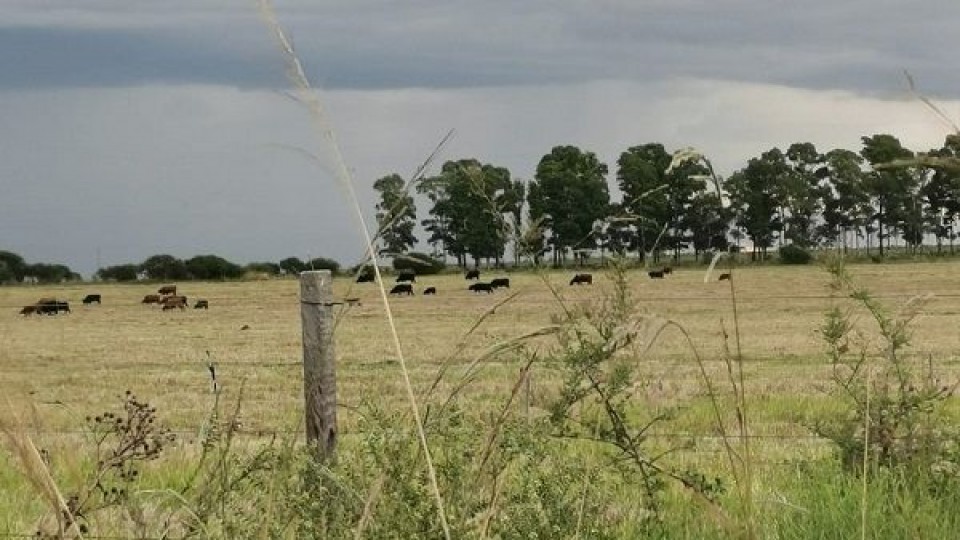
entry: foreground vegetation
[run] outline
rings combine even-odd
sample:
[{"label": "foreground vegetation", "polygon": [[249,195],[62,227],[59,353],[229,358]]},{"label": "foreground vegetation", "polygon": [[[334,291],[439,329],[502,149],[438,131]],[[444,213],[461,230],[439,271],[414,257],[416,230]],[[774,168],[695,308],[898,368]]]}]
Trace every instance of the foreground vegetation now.
[{"label": "foreground vegetation", "polygon": [[[460,276],[425,276],[441,295],[395,299],[393,309],[424,419],[450,534],[455,537],[849,538],[860,534],[865,516],[869,538],[949,537],[957,527],[956,438],[948,428],[958,414],[950,392],[958,376],[954,332],[960,317],[960,301],[949,280],[956,263],[857,266],[831,274],[815,267],[761,267],[736,269],[737,326],[728,282],[704,281],[702,270],[680,270],[665,280],[649,280],[641,271],[610,272],[593,286],[568,287],[568,273],[512,274],[510,293],[471,296]],[[33,440],[76,522],[96,535],[151,537],[435,537],[444,535],[374,288],[337,279],[337,296],[359,296],[363,304],[340,312],[337,333],[341,441],[336,463],[316,465],[301,444],[302,400],[297,286],[295,280],[190,283],[183,293],[211,300],[210,311],[164,312],[137,303],[152,285],[97,285],[105,305],[76,308],[69,316],[19,318],[14,308],[44,295],[75,299],[90,291],[90,285],[2,288],[0,300],[8,315],[0,318],[0,382],[10,398],[2,418],[14,441]],[[44,466],[25,467],[20,453],[0,453],[0,532],[56,531],[56,517],[35,484]],[[120,468],[103,464],[136,437],[149,444],[143,454],[124,455]],[[919,308],[882,318],[918,294],[938,295]],[[221,391],[213,394],[207,363],[214,363]],[[868,283],[874,297],[856,287]]]}]

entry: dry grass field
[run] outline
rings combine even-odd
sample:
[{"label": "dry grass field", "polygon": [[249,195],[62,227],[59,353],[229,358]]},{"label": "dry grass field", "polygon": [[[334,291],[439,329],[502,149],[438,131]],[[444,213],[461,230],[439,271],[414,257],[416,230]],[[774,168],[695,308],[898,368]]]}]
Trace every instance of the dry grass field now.
[{"label": "dry grass field", "polygon": [[[207,369],[208,358],[216,364],[224,403],[240,403],[241,434],[253,438],[276,432],[301,432],[302,378],[297,280],[264,281],[179,283],[180,294],[209,300],[210,310],[161,311],[157,306],[140,305],[140,298],[156,290],[157,284],[116,285],[100,284],[0,287],[0,385],[4,396],[3,415],[20,415],[44,447],[66,450],[82,438],[85,417],[115,407],[127,389],[159,408],[159,417],[188,443],[210,412],[213,401]],[[820,410],[835,406],[828,393],[830,372],[817,331],[830,305],[851,305],[844,299],[831,298],[826,271],[818,267],[767,266],[736,269],[735,282],[750,425],[761,438],[756,446],[760,464],[824,453],[824,443],[811,436],[805,420]],[[471,362],[495,345],[549,324],[562,307],[545,283],[552,283],[566,307],[596,305],[612,288],[611,281],[596,271],[594,286],[567,286],[571,272],[510,273],[512,289],[490,295],[469,293],[461,275],[424,276],[415,287],[437,286],[438,296],[393,297],[391,304],[416,390],[423,394],[448,357],[453,364],[436,396],[445,396]],[[377,287],[335,279],[337,297],[359,296],[363,304],[340,312],[336,338],[341,432],[347,437],[357,429],[356,407],[370,400],[400,410],[408,407]],[[877,295],[892,310],[915,295],[934,294],[914,324],[912,352],[918,360],[932,360],[939,373],[954,381],[959,374],[960,263],[941,263],[850,266],[853,276]],[[724,327],[731,336],[726,344],[733,349],[733,315],[729,283],[704,281],[703,269],[680,269],[663,280],[652,280],[637,269],[627,274],[637,310],[673,319],[689,332],[710,376],[727,396]],[[638,404],[652,409],[679,405],[679,414],[659,431],[701,437],[683,459],[720,466],[713,423],[698,366],[680,331],[668,327],[646,353],[637,357],[644,378],[636,383]],[[484,359],[479,377],[467,387],[465,398],[479,415],[503,402],[515,382],[523,359],[513,353]],[[23,317],[18,307],[48,296],[69,300],[73,311],[68,315]],[[549,364],[533,368],[532,414],[554,389]],[[82,306],[79,299],[92,291],[103,295],[103,305]],[[550,337],[528,344],[545,356],[555,344]],[[857,318],[868,335],[876,331],[868,317]],[[468,335],[469,329],[486,313],[481,325]],[[511,294],[516,296],[487,313]],[[4,469],[9,458],[0,457]]]},{"label": "dry grass field", "polygon": [[[216,363],[225,401],[233,403],[242,385],[242,423],[251,432],[299,429],[302,386],[298,285],[295,280],[180,283],[181,294],[210,300],[210,310],[165,311],[138,302],[157,285],[83,285],[0,288],[0,377],[3,393],[17,405],[34,407],[44,430],[77,430],[79,419],[104,407],[128,389],[157,405],[170,425],[187,430],[195,429],[208,413],[211,396],[206,354]],[[493,345],[547,325],[561,307],[543,281],[549,279],[569,306],[599,302],[611,284],[599,274],[593,286],[568,286],[569,272],[511,274],[513,298],[487,317],[473,334],[464,336],[477,319],[508,295],[503,290],[493,295],[469,293],[460,275],[420,277],[417,292],[430,285],[438,287],[438,296],[394,297],[392,303],[402,343],[418,389],[430,384],[443,360],[455,354],[454,365],[465,366]],[[743,350],[749,375],[748,395],[756,396],[759,416],[775,415],[779,403],[789,410],[797,400],[816,400],[829,373],[817,332],[830,302],[827,272],[817,267],[773,267],[739,268],[735,281]],[[396,407],[405,407],[400,378],[376,286],[335,280],[335,295],[360,297],[363,305],[342,312],[337,331],[338,379],[344,432],[351,428],[350,407],[364,400],[396,400]],[[935,294],[915,324],[914,351],[947,370],[956,366],[960,344],[960,263],[851,266],[852,273],[893,309],[914,295]],[[703,358],[722,375],[723,326],[733,332],[730,290],[725,282],[703,283],[703,270],[682,269],[663,280],[651,280],[638,270],[628,275],[638,309],[677,321],[690,332]],[[670,402],[702,392],[698,372],[690,351],[678,332],[667,330],[643,359],[651,384],[648,391],[652,400]],[[517,358],[504,357],[489,362],[475,392],[477,399],[507,391],[514,382]],[[70,315],[22,317],[17,308],[47,295],[71,301]],[[103,294],[103,305],[83,306],[79,300],[89,291]]]}]

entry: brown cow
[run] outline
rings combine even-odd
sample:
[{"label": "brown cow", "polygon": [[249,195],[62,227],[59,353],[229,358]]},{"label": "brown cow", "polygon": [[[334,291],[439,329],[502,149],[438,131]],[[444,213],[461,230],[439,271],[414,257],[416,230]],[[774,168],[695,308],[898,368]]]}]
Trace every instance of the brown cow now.
[{"label": "brown cow", "polygon": [[145,295],[141,302],[143,304],[160,304],[161,300],[160,296],[155,294],[149,294]]},{"label": "brown cow", "polygon": [[182,296],[172,295],[164,298],[161,302],[162,310],[167,310],[177,308],[184,310],[188,304],[186,296]]},{"label": "brown cow", "polygon": [[37,306],[35,305],[28,305],[23,307],[19,313],[25,316],[29,316],[37,312]]},{"label": "brown cow", "polygon": [[164,285],[157,290],[160,295],[176,295],[177,291],[176,285]]},{"label": "brown cow", "polygon": [[729,280],[731,279],[731,274],[729,273],[723,273],[719,275],[718,281]]}]

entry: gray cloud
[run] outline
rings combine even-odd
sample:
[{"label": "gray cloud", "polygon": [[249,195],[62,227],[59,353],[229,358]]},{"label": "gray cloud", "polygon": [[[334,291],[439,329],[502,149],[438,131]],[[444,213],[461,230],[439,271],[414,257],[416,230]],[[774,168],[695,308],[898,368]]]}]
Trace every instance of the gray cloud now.
[{"label": "gray cloud", "polygon": [[[712,78],[884,93],[902,89],[901,69],[910,69],[923,83],[925,91],[944,96],[960,96],[960,75],[945,66],[950,51],[960,48],[960,7],[951,0],[941,0],[909,5],[901,1],[795,2],[547,2],[543,0],[528,2],[278,2],[277,11],[318,83],[328,88],[465,87],[578,83],[596,79],[653,80],[674,77]],[[193,2],[172,2],[137,8],[128,2],[104,1],[77,7],[75,2],[61,4],[63,10],[34,8],[23,2],[0,8],[0,59],[6,69],[0,84],[9,88],[139,84],[152,82],[225,84],[246,87],[275,87],[283,85],[282,62],[254,8],[216,0],[200,10]]]}]

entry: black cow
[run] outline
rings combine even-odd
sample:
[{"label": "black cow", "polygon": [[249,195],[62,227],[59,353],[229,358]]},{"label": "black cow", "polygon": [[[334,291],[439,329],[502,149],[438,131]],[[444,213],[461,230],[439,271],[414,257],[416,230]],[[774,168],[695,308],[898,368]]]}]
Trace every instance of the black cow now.
[{"label": "black cow", "polygon": [[205,309],[205,310],[209,308],[209,304],[207,300],[205,299],[198,299],[194,306],[194,309]]},{"label": "black cow", "polygon": [[411,271],[401,271],[396,278],[396,282],[400,283],[401,282],[406,282],[415,283],[416,281],[415,273]]},{"label": "black cow", "polygon": [[482,292],[491,293],[495,290],[491,283],[486,283],[478,282],[470,285],[467,289],[476,293]]},{"label": "black cow", "polygon": [[570,281],[569,285],[575,285],[585,284],[592,285],[592,274],[576,274]]},{"label": "black cow", "polygon": [[673,271],[672,267],[668,266],[664,266],[662,270],[665,275],[668,275],[673,273]]},{"label": "black cow", "polygon": [[392,295],[396,294],[397,295],[405,294],[409,295],[413,295],[414,293],[412,285],[408,283],[403,283],[395,285],[390,291],[389,294]]},{"label": "black cow", "polygon": [[62,311],[68,313],[70,312],[69,304],[65,301],[47,299],[43,299],[36,304],[36,312],[42,314],[51,315],[55,315]]},{"label": "black cow", "polygon": [[723,273],[719,275],[718,281],[729,280],[731,279],[731,274],[729,273]]},{"label": "black cow", "polygon": [[499,288],[510,288],[510,282],[509,278],[495,278],[490,282],[490,286],[494,289]]},{"label": "black cow", "polygon": [[430,287],[426,288],[423,293],[425,295],[435,295],[437,292],[436,287]]},{"label": "black cow", "polygon": [[358,283],[375,282],[375,275],[371,273],[363,273],[357,276],[356,282]]},{"label": "black cow", "polygon": [[477,269],[473,269],[475,270],[470,270],[466,272],[465,279],[468,280],[479,279],[480,277],[480,271]]},{"label": "black cow", "polygon": [[652,279],[662,279],[664,278],[664,274],[663,270],[652,270],[648,272],[648,276]]},{"label": "black cow", "polygon": [[101,304],[101,294],[88,294],[83,298],[82,303],[88,305],[94,303]]},{"label": "black cow", "polygon": [[25,316],[29,316],[37,312],[37,306],[35,305],[28,305],[23,307],[19,313]]}]

